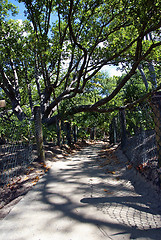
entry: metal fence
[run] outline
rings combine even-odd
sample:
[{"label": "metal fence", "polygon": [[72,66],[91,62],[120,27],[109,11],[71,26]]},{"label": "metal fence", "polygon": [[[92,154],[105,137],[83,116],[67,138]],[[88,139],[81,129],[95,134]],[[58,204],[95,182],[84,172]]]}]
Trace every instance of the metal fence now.
[{"label": "metal fence", "polygon": [[121,141],[121,146],[123,151],[129,159],[131,165],[144,175],[148,179],[152,181],[155,185],[160,185],[161,181],[160,177],[161,161],[161,98],[159,93],[154,96],[150,99],[148,99],[141,103],[131,109],[122,110],[115,115],[112,120],[110,127],[110,143],[114,144]]},{"label": "metal fence", "polygon": [[32,152],[32,124],[30,120],[26,118],[26,119],[20,122],[13,116],[8,116],[10,115],[6,112],[4,111],[0,113],[0,186],[3,186],[9,184],[14,178],[20,174],[25,171],[26,167],[33,161]]}]

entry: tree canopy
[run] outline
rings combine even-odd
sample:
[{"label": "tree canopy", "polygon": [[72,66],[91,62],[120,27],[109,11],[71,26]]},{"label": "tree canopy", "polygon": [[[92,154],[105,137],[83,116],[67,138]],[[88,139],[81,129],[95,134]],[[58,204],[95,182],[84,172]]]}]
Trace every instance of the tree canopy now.
[{"label": "tree canopy", "polygon": [[[44,123],[52,124],[56,117],[66,116],[81,112],[103,112],[112,111],[109,104],[103,107],[117,96],[117,95],[125,85],[136,73],[138,66],[153,61],[156,68],[159,64],[161,59],[160,53],[161,47],[161,17],[160,0],[88,0],[66,0],[62,1],[52,0],[18,0],[25,4],[26,9],[25,13],[28,20],[24,21],[7,20],[6,15],[9,9],[15,14],[15,8],[7,0],[1,1],[0,36],[0,86],[5,94],[8,102],[12,107],[13,111],[19,119],[24,119],[26,108],[29,108],[32,114],[34,105],[40,105]],[[108,85],[111,80],[108,76],[100,81],[96,81],[98,74],[103,67],[110,65],[122,66],[127,72],[111,89],[104,91],[102,86]],[[99,96],[88,102],[78,101],[77,97],[81,98],[85,97],[84,93],[91,88],[92,94],[99,91]],[[73,104],[66,104],[68,100],[72,100]],[[118,104],[115,108],[120,107]]]}]

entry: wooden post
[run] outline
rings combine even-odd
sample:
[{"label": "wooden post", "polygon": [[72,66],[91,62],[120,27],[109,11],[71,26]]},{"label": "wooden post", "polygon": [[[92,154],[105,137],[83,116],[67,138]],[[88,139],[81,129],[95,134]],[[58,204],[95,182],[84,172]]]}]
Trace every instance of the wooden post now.
[{"label": "wooden post", "polygon": [[73,126],[73,131],[74,143],[78,142],[77,141],[77,130],[78,130],[76,125]]},{"label": "wooden post", "polygon": [[67,143],[70,147],[71,145],[71,124],[68,122],[66,122],[67,138]]},{"label": "wooden post", "polygon": [[0,108],[6,107],[6,103],[5,100],[0,100]]},{"label": "wooden post", "polygon": [[57,145],[60,146],[61,144],[61,121],[58,119],[56,119],[56,126],[57,140]]},{"label": "wooden post", "polygon": [[126,123],[125,110],[123,109],[124,110],[120,110],[120,116],[121,130],[121,148],[123,149],[126,145],[127,136],[126,131]]},{"label": "wooden post", "polygon": [[39,162],[44,162],[45,160],[45,154],[43,146],[43,133],[42,129],[41,116],[41,112],[40,107],[36,106],[35,108],[34,106],[34,113],[35,129],[35,135],[36,139],[37,149],[38,158]]},{"label": "wooden post", "polygon": [[95,127],[92,127],[90,130],[90,138],[91,140],[95,140],[95,134],[96,130],[95,132]]},{"label": "wooden post", "polygon": [[62,144],[65,144],[65,130],[66,132],[65,128],[65,124],[63,120],[61,120],[61,124],[62,134],[61,133],[62,140]]},{"label": "wooden post", "polygon": [[[2,133],[0,135],[0,144],[5,144],[6,141]],[[4,108],[6,105],[6,104],[5,100],[0,100],[0,108]]]}]

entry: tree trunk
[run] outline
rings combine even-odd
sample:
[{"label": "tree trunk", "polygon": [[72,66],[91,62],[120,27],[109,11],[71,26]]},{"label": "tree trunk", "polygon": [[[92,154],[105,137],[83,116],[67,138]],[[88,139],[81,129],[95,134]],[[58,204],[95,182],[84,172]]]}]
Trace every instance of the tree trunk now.
[{"label": "tree trunk", "polygon": [[138,65],[138,68],[140,72],[144,83],[147,91],[148,89],[149,86],[148,85],[147,79],[143,70],[142,66],[140,65]]},{"label": "tree trunk", "polygon": [[27,64],[25,61],[25,74],[27,87],[28,93],[29,102],[31,111],[33,114],[33,103],[32,98],[31,85],[28,78],[27,68]]},{"label": "tree trunk", "polygon": [[155,70],[153,65],[152,60],[148,65],[149,70],[150,74],[150,78],[152,85],[154,89],[157,87],[157,83]]},{"label": "tree trunk", "polygon": [[34,113],[35,129],[35,133],[37,148],[38,161],[40,162],[44,162],[45,160],[45,154],[43,144],[43,133],[42,129],[41,116],[41,112],[40,107],[36,106],[34,109]]}]

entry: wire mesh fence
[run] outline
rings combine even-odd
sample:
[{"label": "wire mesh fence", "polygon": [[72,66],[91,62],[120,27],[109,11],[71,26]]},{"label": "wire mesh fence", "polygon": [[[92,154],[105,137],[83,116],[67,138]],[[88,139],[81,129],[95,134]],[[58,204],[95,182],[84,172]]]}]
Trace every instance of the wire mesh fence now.
[{"label": "wire mesh fence", "polygon": [[18,121],[14,116],[9,117],[7,113],[4,112],[0,114],[0,186],[3,186],[9,184],[13,179],[15,177],[22,173],[26,168],[33,160],[32,153],[32,124],[30,120],[26,118],[22,121]]},{"label": "wire mesh fence", "polygon": [[160,185],[161,150],[161,98],[155,95],[150,99],[146,100],[138,105],[131,109],[122,110],[115,115],[111,123],[110,130],[110,142],[112,143],[121,142],[121,146],[124,152],[128,158],[131,164],[148,179],[152,181],[155,185]]}]

